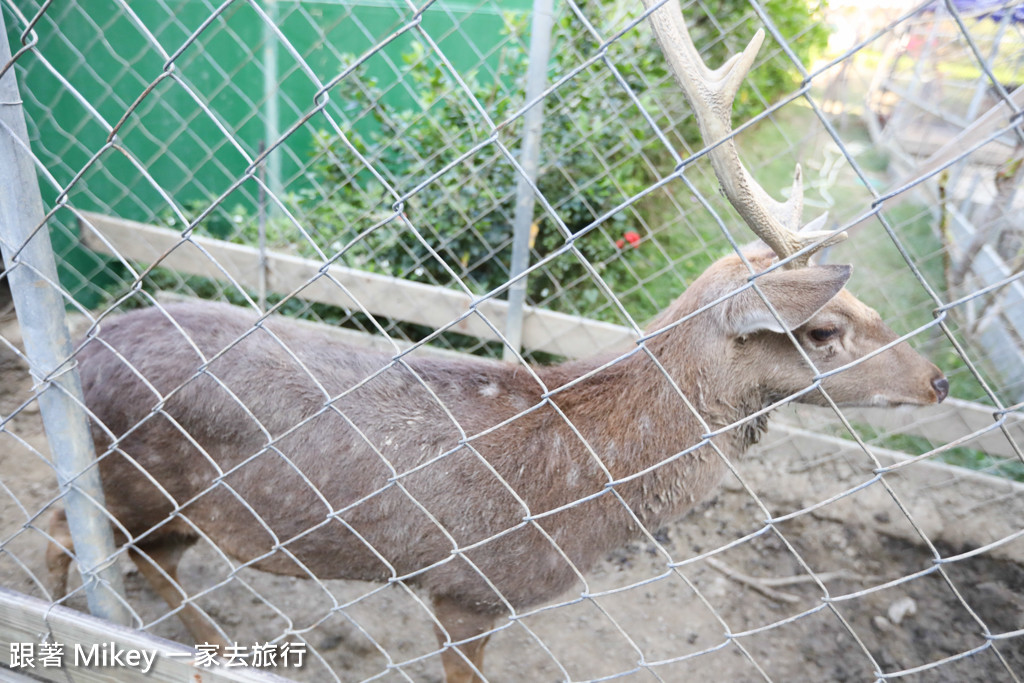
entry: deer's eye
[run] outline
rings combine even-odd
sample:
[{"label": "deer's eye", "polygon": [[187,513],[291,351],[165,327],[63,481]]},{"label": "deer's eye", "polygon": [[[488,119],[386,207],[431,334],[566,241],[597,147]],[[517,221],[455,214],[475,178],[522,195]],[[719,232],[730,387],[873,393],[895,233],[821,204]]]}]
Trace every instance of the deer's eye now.
[{"label": "deer's eye", "polygon": [[816,328],[809,331],[808,334],[813,341],[821,343],[825,342],[835,337],[839,334],[839,328],[836,326],[830,326],[828,327]]}]

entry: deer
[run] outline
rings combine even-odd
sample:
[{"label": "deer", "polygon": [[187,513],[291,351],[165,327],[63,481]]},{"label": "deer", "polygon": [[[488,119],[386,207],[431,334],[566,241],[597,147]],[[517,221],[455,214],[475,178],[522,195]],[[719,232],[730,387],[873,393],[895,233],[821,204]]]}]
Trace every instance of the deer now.
[{"label": "deer", "polygon": [[[221,303],[188,302],[143,308],[95,325],[78,348],[77,357],[108,507],[115,530],[141,574],[180,617],[197,643],[228,644],[226,633],[179,587],[177,570],[183,552],[203,538],[249,567],[289,576],[403,583],[428,595],[446,682],[482,681],[484,647],[499,622],[584,585],[583,573],[635,536],[674,521],[712,494],[735,460],[756,443],[767,425],[769,410],[788,401],[840,406],[920,406],[942,402],[950,390],[944,374],[892,331],[875,311],[845,290],[852,266],[812,263],[815,252],[845,235],[819,230],[822,218],[799,231],[803,191],[798,167],[788,202],[774,201],[743,167],[731,134],[731,102],[764,37],[760,31],[745,50],[717,70],[708,69],[692,44],[677,1],[644,0],[656,37],[694,109],[717,176],[727,196],[763,243],[724,256],[707,268],[649,326],[632,350],[546,365],[376,352],[347,346],[292,321]],[[47,562],[54,595],[65,595],[72,545],[63,510],[52,515]]]}]

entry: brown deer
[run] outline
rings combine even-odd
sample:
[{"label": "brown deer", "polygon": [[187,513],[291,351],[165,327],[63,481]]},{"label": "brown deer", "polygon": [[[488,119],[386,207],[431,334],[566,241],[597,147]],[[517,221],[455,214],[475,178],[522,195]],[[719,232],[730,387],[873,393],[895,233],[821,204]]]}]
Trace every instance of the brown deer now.
[{"label": "brown deer", "polygon": [[[707,140],[722,143],[712,150],[716,169],[725,168],[745,217],[768,244],[719,259],[658,317],[635,348],[619,355],[538,367],[484,361],[389,355],[344,347],[303,327],[222,304],[186,303],[135,311],[105,323],[87,338],[78,356],[109,508],[140,571],[181,617],[198,642],[226,643],[226,637],[177,585],[176,567],[183,552],[203,535],[240,561],[270,572],[305,577],[404,582],[424,589],[431,599],[448,683],[481,680],[484,645],[497,620],[581,586],[580,574],[640,531],[677,519],[714,489],[732,461],[756,441],[767,420],[762,410],[784,399],[844,405],[926,405],[944,400],[949,384],[940,371],[897,338],[873,311],[844,290],[850,266],[809,264],[807,244],[826,240],[782,226],[799,220],[799,203],[772,205],[742,167],[728,136],[729,105],[720,109],[719,131],[697,105]],[[56,592],[63,595],[71,554],[65,518],[58,512],[47,557]],[[750,48],[715,77],[701,76],[706,98],[738,85],[752,57]],[[689,41],[677,6],[651,13],[664,46]]]}]

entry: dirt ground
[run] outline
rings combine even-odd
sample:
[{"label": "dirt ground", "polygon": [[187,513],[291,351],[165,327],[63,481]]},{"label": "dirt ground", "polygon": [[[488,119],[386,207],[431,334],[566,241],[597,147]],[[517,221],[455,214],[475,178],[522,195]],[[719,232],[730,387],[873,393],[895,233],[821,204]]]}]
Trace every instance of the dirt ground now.
[{"label": "dirt ground", "polygon": [[[982,623],[994,635],[1024,629],[1024,566],[988,552],[938,566],[933,559],[969,551],[969,545],[950,545],[937,533],[934,551],[916,537],[900,507],[857,494],[784,520],[782,516],[828,498],[832,471],[819,467],[809,479],[777,442],[769,453],[753,454],[737,466],[746,483],[754,482],[756,499],[736,479],[726,483],[720,494],[677,523],[611,554],[587,576],[589,598],[563,597],[567,604],[507,622],[488,644],[485,671],[491,682],[588,680],[619,676],[622,681],[872,681],[878,673],[901,671],[951,659],[900,679],[908,681],[991,682],[1024,679],[1024,637],[985,640]],[[243,570],[236,577],[206,594],[199,602],[238,643],[266,642],[291,629],[285,640],[306,640],[310,654],[303,668],[277,671],[305,681],[343,680],[441,681],[441,669],[430,622],[417,596],[404,587],[348,582],[313,582]],[[0,341],[0,421],[10,416],[0,431],[0,585],[42,598],[44,537],[32,527],[45,525],[43,510],[55,499],[55,487],[35,404],[18,409],[30,395],[30,381],[15,354]],[[189,644],[189,637],[176,617],[164,618],[165,606],[126,561],[124,565],[129,600],[153,634]],[[212,548],[196,548],[183,561],[182,583],[192,594],[223,582],[230,568]],[[709,559],[686,560],[745,538]],[[781,581],[781,585],[755,587],[746,577]],[[0,337],[18,339],[11,322],[0,327]],[[76,593],[66,604],[84,610],[84,598]],[[768,527],[762,502],[777,521]],[[999,505],[977,514],[1001,514]]]}]

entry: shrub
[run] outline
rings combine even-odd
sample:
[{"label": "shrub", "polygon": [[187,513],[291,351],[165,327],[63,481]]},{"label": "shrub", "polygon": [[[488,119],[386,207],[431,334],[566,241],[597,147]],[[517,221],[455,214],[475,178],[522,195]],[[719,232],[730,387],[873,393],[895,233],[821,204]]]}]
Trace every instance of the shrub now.
[{"label": "shrub", "polygon": [[[497,143],[474,149],[493,135],[472,103],[481,103],[493,121],[502,122],[522,105],[527,58],[521,42],[511,39],[502,50],[493,75],[485,80],[474,73],[462,79],[474,98],[467,98],[444,67],[431,61],[424,45],[415,44],[401,56],[416,99],[412,104],[393,105],[371,81],[365,97],[377,100],[369,111],[373,123],[345,140],[324,133],[317,138],[314,188],[300,194],[299,213],[336,250],[348,246],[344,257],[350,264],[410,279],[452,285],[452,274],[478,294],[500,287],[508,278],[517,173]],[[669,159],[633,96],[655,115],[658,128],[675,128],[682,138],[698,140],[692,117],[679,116],[679,92],[665,71],[661,54],[645,25],[624,34],[613,46],[607,61],[599,60],[559,87],[546,101],[538,188],[552,206],[564,228],[540,207],[536,208],[531,259],[533,263],[566,246],[566,230],[585,259],[616,292],[636,285],[637,275],[627,263],[633,247],[643,251],[647,225],[660,223],[658,215],[641,217],[632,207],[612,214],[596,230],[593,222],[655,182]],[[528,298],[531,302],[566,311],[601,315],[601,305],[584,261],[569,253],[551,261],[529,279]],[[733,0],[716,3],[714,23],[704,14],[692,22],[695,42],[710,45],[708,60],[714,65],[746,43],[759,22],[749,20],[749,4]],[[737,116],[746,117],[794,86],[798,77],[783,59],[770,59],[755,71],[737,100]],[[766,5],[784,35],[803,35],[796,45],[801,57],[823,45],[827,35],[806,0],[777,0]],[[551,72],[554,78],[568,73],[593,56],[598,46],[570,13],[559,18],[553,38]],[[455,159],[454,168],[424,185],[403,205],[409,224],[396,217],[353,242],[353,238],[392,213],[385,186],[355,158],[349,144],[403,194]],[[519,122],[493,137],[517,154]],[[615,4],[603,0],[581,2],[584,12],[593,17]],[[507,16],[507,31],[514,37],[526,33],[526,18]],[[616,245],[627,232],[639,236],[624,249]],[[734,27],[736,32],[719,36],[718,26]],[[629,87],[628,91],[617,83],[609,64]],[[369,80],[358,70],[351,78]]]},{"label": "shrub", "polygon": [[[508,156],[517,156],[522,122],[514,119],[495,133],[477,107],[482,107],[492,122],[504,122],[524,105],[527,16],[506,15],[507,40],[483,76],[479,71],[461,76],[466,91],[421,43],[412,42],[401,56],[408,99],[393,98],[359,66],[341,85],[352,84],[342,105],[344,135],[317,133],[306,187],[283,199],[309,237],[280,216],[266,225],[270,246],[317,259],[321,251],[352,267],[445,286],[461,283],[480,295],[508,281],[517,175]],[[617,315],[591,280],[593,269],[641,320],[666,302],[642,293],[655,274],[691,269],[674,279],[694,277],[706,263],[688,257],[672,262],[653,241],[647,226],[679,225],[677,206],[652,202],[613,211],[672,170],[671,156],[650,125],[675,133],[673,144],[703,145],[646,23],[622,35],[602,58],[595,39],[582,30],[575,16],[565,12],[556,22],[549,73],[552,80],[572,73],[593,57],[597,59],[560,85],[545,101],[541,162],[537,185],[558,219],[538,205],[534,214],[531,264],[549,257],[572,240],[574,248],[545,263],[528,281],[528,302],[550,308],[616,321]],[[724,0],[707,8],[716,20],[701,12],[689,13],[694,41],[707,48],[709,64],[717,64],[744,45],[758,25],[746,1]],[[798,77],[785,59],[770,58],[753,71],[737,101],[737,117],[745,118],[795,86]],[[801,58],[823,46],[826,34],[806,0],[769,0],[767,10],[785,36],[803,36],[792,44]],[[247,208],[218,206],[197,229],[214,236],[254,245],[257,231],[255,217]],[[718,229],[713,222],[688,221],[688,229],[658,239],[673,252],[690,253]],[[588,17],[619,10],[610,0],[585,0],[579,5]],[[186,204],[186,217],[198,215],[205,203]],[[389,187],[402,197],[417,188],[399,208]]]}]

